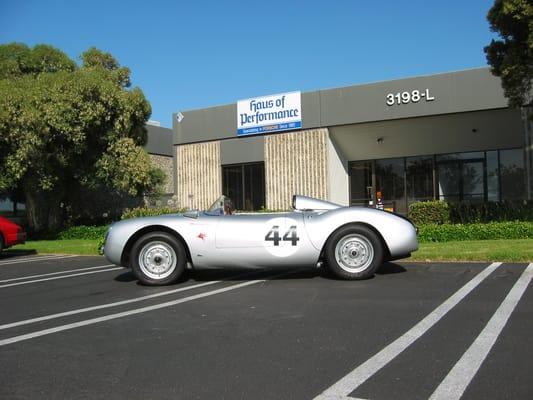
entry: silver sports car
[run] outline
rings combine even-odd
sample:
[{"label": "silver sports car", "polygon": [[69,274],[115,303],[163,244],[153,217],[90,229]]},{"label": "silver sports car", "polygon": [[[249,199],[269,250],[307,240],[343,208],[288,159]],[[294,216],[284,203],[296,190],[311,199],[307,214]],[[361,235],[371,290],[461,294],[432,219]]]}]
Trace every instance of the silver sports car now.
[{"label": "silver sports car", "polygon": [[125,220],[113,224],[107,232],[103,252],[110,262],[130,268],[141,282],[148,285],[165,285],[176,281],[184,272],[188,264],[191,268],[235,266],[249,267],[312,266],[324,263],[331,272],[341,279],[362,279],[370,277],[384,261],[407,257],[418,248],[415,226],[406,218],[384,211],[361,207],[345,207],[329,202],[296,195],[292,201],[293,211],[276,213],[244,213],[234,214],[231,200],[222,195],[208,210]]}]

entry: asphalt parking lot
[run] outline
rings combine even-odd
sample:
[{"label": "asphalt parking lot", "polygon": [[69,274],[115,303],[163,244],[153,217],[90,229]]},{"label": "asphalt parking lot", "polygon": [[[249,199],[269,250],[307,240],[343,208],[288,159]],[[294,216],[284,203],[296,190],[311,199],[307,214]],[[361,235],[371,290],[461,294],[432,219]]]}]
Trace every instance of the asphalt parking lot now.
[{"label": "asphalt parking lot", "polygon": [[397,262],[386,264],[373,279],[353,282],[335,280],[316,269],[295,271],[209,270],[191,272],[186,280],[167,287],[141,287],[128,270],[110,265],[101,257],[5,255],[0,255],[0,399],[123,399],[455,399],[533,399],[533,346],[529,345],[533,330],[533,289],[530,284],[533,265],[521,264],[477,263],[462,264]]}]

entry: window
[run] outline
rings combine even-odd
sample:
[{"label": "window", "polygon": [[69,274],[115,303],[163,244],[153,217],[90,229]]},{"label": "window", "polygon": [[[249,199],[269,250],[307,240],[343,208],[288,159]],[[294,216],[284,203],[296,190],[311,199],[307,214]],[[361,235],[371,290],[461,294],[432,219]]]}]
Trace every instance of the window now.
[{"label": "window", "polygon": [[441,200],[456,201],[485,201],[485,152],[469,152],[467,153],[456,153],[437,156],[439,197]]},{"label": "window", "polygon": [[412,157],[406,158],[406,174],[407,196],[408,202],[409,204],[416,201],[423,201],[432,200],[434,196],[433,189],[433,157],[429,156],[424,156],[420,157]]},{"label": "window", "polygon": [[499,168],[498,151],[487,151],[486,154],[487,176],[487,201],[497,201],[500,199],[499,178]]},{"label": "window", "polygon": [[247,211],[258,210],[264,207],[265,203],[265,186],[264,163],[254,163],[250,164],[240,164],[236,165],[222,166],[222,184],[223,194],[231,198],[234,203],[235,210],[245,210]]},{"label": "window", "polygon": [[473,202],[486,201],[519,200],[526,198],[526,175],[523,149],[485,151],[456,153],[350,162],[350,205],[374,206],[379,191],[385,208],[406,214],[408,205],[416,201],[439,199],[449,201],[469,201]]},{"label": "window", "polygon": [[25,203],[20,201],[24,198],[20,194],[16,197],[11,195],[7,193],[0,193],[0,216],[11,217],[24,215],[25,211]]},{"label": "window", "polygon": [[525,183],[525,171],[523,149],[513,149],[511,150],[504,150],[500,151],[500,174],[501,194],[502,200],[517,200],[526,198]]},{"label": "window", "polygon": [[396,158],[390,159],[377,160],[375,169],[376,179],[376,198],[379,192],[381,193],[381,198],[384,204],[385,208],[390,208],[396,212],[405,214],[407,211],[405,201],[405,179],[404,175],[405,169],[405,158]]},{"label": "window", "polygon": [[372,162],[368,161],[360,161],[358,162],[354,162],[350,164],[350,187],[351,205],[368,205],[372,203]]}]

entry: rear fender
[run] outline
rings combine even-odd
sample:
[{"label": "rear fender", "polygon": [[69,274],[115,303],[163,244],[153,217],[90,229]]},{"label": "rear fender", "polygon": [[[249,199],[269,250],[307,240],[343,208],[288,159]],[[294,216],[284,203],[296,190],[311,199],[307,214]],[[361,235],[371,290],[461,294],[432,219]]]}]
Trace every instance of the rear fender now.
[{"label": "rear fender", "polygon": [[346,207],[338,209],[317,213],[308,213],[305,218],[306,229],[313,246],[319,250],[323,249],[328,239],[334,231],[343,226],[353,223],[363,224],[374,230],[381,238],[391,257],[407,254],[418,249],[418,245],[415,227],[407,220],[390,213],[374,209],[362,207]]}]

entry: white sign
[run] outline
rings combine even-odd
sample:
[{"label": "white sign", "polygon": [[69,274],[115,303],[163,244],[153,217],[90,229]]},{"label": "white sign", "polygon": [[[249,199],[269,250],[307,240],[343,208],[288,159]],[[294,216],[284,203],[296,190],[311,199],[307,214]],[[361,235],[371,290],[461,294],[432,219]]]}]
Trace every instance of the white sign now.
[{"label": "white sign", "polygon": [[301,94],[299,91],[242,100],[239,100],[237,104],[237,136],[296,129],[301,127]]},{"label": "white sign", "polygon": [[388,93],[386,96],[386,104],[389,106],[405,104],[413,103],[417,103],[421,101],[429,102],[435,100],[435,97],[431,95],[430,91],[427,87],[425,90],[419,90],[405,91],[394,93]]}]

